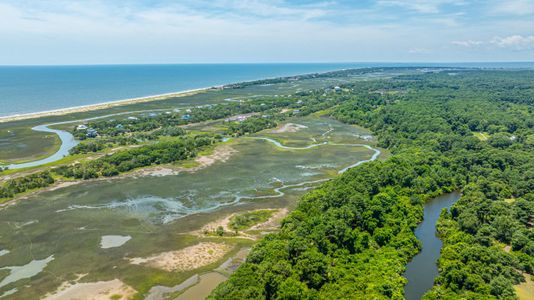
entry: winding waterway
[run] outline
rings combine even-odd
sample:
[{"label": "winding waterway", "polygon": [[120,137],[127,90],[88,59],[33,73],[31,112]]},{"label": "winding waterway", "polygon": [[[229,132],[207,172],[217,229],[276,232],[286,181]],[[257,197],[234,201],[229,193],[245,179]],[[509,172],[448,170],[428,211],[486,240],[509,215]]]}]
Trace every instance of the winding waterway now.
[{"label": "winding waterway", "polygon": [[408,283],[405,287],[405,296],[407,300],[419,300],[426,292],[432,288],[434,280],[438,273],[437,261],[440,255],[442,244],[441,240],[436,235],[436,224],[443,208],[448,209],[460,198],[461,194],[457,192],[453,192],[432,199],[425,204],[424,209],[424,221],[416,228],[415,233],[416,237],[422,242],[422,250],[408,264],[404,277],[408,279]]},{"label": "winding waterway", "polygon": [[57,161],[70,154],[69,151],[79,143],[70,132],[63,130],[49,128],[52,126],[68,124],[83,123],[94,120],[112,117],[114,116],[135,114],[149,112],[163,111],[165,109],[152,109],[150,110],[143,110],[110,114],[89,118],[46,124],[36,126],[31,129],[40,132],[45,132],[57,134],[60,140],[60,148],[53,154],[45,158],[28,162],[20,163],[15,163],[7,165],[0,165],[0,167],[6,167],[9,169],[18,169],[38,166]]},{"label": "winding waterway", "polygon": [[[325,145],[340,146],[359,147],[363,147],[368,149],[374,152],[371,158],[366,160],[361,160],[338,171],[338,174],[344,173],[351,168],[358,166],[364,163],[376,160],[380,156],[381,152],[380,150],[370,146],[366,144],[346,144],[326,142],[319,143],[306,146],[302,147],[296,147],[286,146],[275,140],[270,138],[260,137],[254,137],[257,139],[265,140],[273,144],[279,148],[285,149],[296,150],[304,150],[313,148]],[[331,127],[329,130],[322,134],[323,137],[335,130]]]},{"label": "winding waterway", "polygon": [[23,163],[11,164],[4,166],[10,169],[18,169],[37,166],[43,165],[49,163],[60,160],[65,156],[69,154],[69,150],[71,149],[79,143],[72,134],[66,131],[62,130],[58,130],[49,128],[48,126],[55,125],[57,124],[51,124],[47,125],[41,125],[31,128],[35,131],[53,133],[57,134],[60,139],[61,143],[60,148],[52,155],[42,159]]}]

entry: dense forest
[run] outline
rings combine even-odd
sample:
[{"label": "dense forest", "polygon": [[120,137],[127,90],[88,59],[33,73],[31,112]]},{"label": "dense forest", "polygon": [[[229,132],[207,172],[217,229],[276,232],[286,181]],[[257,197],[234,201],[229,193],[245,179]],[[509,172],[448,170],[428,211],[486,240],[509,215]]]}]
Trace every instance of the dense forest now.
[{"label": "dense forest", "polygon": [[534,100],[534,71],[490,71],[456,70],[397,76],[392,79],[356,83],[342,87],[352,92],[342,103],[331,109],[331,116],[345,122],[368,127],[378,136],[380,146],[390,149],[393,155],[385,161],[374,161],[349,170],[339,177],[306,194],[299,202],[297,208],[284,220],[278,233],[268,235],[253,248],[246,261],[230,278],[212,293],[210,299],[403,299],[406,280],[402,277],[406,264],[421,248],[413,232],[423,216],[423,205],[428,199],[453,190],[462,191],[462,198],[449,210],[442,213],[438,225],[438,233],[444,244],[438,264],[439,272],[434,288],[425,295],[425,299],[517,299],[513,287],[534,273]]}]

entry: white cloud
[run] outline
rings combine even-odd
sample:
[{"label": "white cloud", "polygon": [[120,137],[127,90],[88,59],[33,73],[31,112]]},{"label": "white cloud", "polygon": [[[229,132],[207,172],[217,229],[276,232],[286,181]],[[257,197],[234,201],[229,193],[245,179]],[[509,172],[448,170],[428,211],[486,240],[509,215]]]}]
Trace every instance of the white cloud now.
[{"label": "white cloud", "polygon": [[491,13],[498,15],[506,14],[511,15],[526,16],[524,15],[534,14],[534,1],[530,0],[505,0],[507,1],[502,1],[491,9]]},{"label": "white cloud", "polygon": [[500,36],[496,36],[489,40],[460,40],[452,41],[451,44],[462,47],[467,48],[479,48],[483,47],[487,49],[496,48],[511,50],[525,50],[534,49],[534,35],[528,35],[524,36],[515,34],[517,35]]},{"label": "white cloud", "polygon": [[497,46],[501,48],[505,48],[517,50],[523,50],[534,49],[534,35],[525,36],[519,35],[509,35],[511,36],[499,37],[495,37],[489,42],[492,44]]},{"label": "white cloud", "polygon": [[460,40],[456,41],[453,41],[451,42],[453,45],[460,46],[468,48],[472,48],[480,46],[484,44],[484,42],[483,41],[473,40]]},{"label": "white cloud", "polygon": [[[316,61],[351,61],[452,60],[482,59],[480,55],[486,55],[485,60],[530,59],[531,53],[523,51],[520,56],[516,50],[529,48],[529,31],[534,25],[530,17],[499,17],[487,22],[473,15],[472,6],[462,6],[465,1],[451,0],[377,0],[376,5],[351,6],[335,0],[301,1],[299,5],[286,0],[138,0],[118,1],[96,0],[0,0],[0,32],[3,47],[0,47],[0,64],[110,63],[196,62]],[[506,38],[511,32],[525,34],[522,39]],[[470,39],[457,37],[459,25],[463,37],[475,37]],[[464,51],[466,46],[479,51]],[[458,47],[450,52],[451,43]],[[489,33],[484,39],[475,38]]]}]

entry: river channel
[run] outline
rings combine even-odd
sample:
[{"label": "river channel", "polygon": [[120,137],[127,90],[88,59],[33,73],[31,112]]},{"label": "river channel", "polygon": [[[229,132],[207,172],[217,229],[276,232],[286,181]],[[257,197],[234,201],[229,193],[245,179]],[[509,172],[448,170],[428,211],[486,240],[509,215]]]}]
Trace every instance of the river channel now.
[{"label": "river channel", "polygon": [[407,300],[416,300],[421,299],[424,294],[432,288],[435,278],[438,274],[437,260],[438,260],[442,246],[442,242],[436,235],[436,224],[443,208],[448,209],[460,198],[461,194],[457,192],[446,194],[432,199],[425,204],[424,209],[424,221],[416,228],[415,233],[416,237],[422,242],[422,250],[408,264],[404,277],[408,279],[408,283],[405,287],[405,296]]}]

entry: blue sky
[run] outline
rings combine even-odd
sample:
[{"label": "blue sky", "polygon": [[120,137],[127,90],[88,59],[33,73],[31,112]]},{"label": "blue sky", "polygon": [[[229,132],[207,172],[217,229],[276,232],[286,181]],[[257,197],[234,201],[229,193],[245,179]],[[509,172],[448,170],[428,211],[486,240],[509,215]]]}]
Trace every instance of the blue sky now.
[{"label": "blue sky", "polygon": [[262,1],[258,0],[176,0],[0,0],[0,64],[95,64],[128,63],[299,62],[379,62],[470,61],[534,61],[534,0],[364,0],[360,1],[336,0],[329,1],[293,0]]}]

